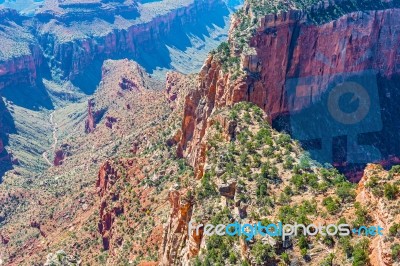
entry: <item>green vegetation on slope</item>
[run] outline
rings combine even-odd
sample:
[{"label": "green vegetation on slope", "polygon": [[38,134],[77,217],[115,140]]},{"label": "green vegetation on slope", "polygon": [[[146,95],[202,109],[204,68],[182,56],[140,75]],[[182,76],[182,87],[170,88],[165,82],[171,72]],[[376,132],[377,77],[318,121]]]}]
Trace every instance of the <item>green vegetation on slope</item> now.
[{"label": "green vegetation on slope", "polygon": [[[341,217],[346,217],[351,225],[369,224],[371,221],[365,208],[359,203],[355,204],[355,186],[347,181],[345,177],[332,168],[324,168],[312,160],[288,135],[276,132],[263,118],[263,111],[255,105],[242,102],[230,109],[226,108],[215,113],[211,119],[214,123],[212,128],[206,135],[208,146],[204,177],[199,182],[195,192],[196,205],[199,207],[192,220],[204,222],[204,217],[208,217],[212,224],[238,222],[251,224],[260,221],[265,225],[276,222],[309,224],[318,219],[339,222]],[[338,254],[346,254],[340,257],[346,265],[353,259],[355,266],[367,260],[365,248],[367,244],[359,237],[351,238],[323,236],[307,237],[299,236],[291,240],[294,249],[286,250],[279,236],[267,241],[259,236],[249,243],[238,237],[206,237],[206,246],[200,256],[194,260],[194,265],[225,265],[226,260],[231,265],[259,265],[283,263],[293,260],[311,261],[315,264],[328,265]],[[225,119],[237,125],[232,141],[226,141],[226,133],[219,122]],[[219,188],[233,183],[237,183],[234,200],[220,195]],[[239,254],[244,242],[250,250],[250,259],[243,259]],[[311,256],[317,250],[339,248],[337,254],[320,251],[319,257]],[[346,224],[346,219],[340,221]]]}]

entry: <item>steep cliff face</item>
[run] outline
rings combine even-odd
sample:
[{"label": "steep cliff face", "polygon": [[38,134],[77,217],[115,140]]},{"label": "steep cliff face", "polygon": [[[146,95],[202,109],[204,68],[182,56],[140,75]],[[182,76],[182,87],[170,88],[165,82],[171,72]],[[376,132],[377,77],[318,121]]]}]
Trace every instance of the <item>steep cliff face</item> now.
[{"label": "steep cliff face", "polygon": [[[118,16],[113,15],[111,20],[108,20],[99,14],[92,15],[96,18],[98,24],[90,22],[79,23],[75,17],[74,21],[64,24],[54,20],[48,22],[39,27],[40,37],[40,42],[52,66],[62,70],[64,77],[73,79],[89,66],[109,58],[127,58],[142,59],[143,54],[150,53],[161,49],[166,39],[172,35],[177,26],[192,25],[196,25],[199,16],[214,9],[219,10],[226,7],[223,1],[217,0],[210,0],[206,1],[182,1],[181,7],[178,4],[176,9],[172,9],[159,15],[151,14],[152,17],[144,17],[149,15],[143,14],[139,17],[138,11],[134,11],[136,15],[128,19],[123,19]],[[101,31],[97,30],[99,25],[105,29]],[[146,9],[140,12],[147,13]]]},{"label": "steep cliff face", "polygon": [[[307,25],[303,12],[291,11],[280,16],[271,15],[262,19],[260,28],[251,41],[251,46],[255,48],[261,65],[260,74],[260,81],[254,83],[254,89],[249,92],[249,100],[264,108],[273,120],[282,113],[290,112],[290,103],[297,103],[292,108],[299,109],[304,108],[318,101],[331,80],[338,74],[353,73],[370,70],[374,70],[374,73],[390,78],[399,73],[400,69],[397,53],[399,44],[397,40],[399,35],[390,33],[397,23],[400,13],[398,9],[390,10],[358,12],[349,14],[337,20],[320,26]],[[311,84],[310,88],[304,88],[298,85],[294,94],[289,94],[286,88],[289,79],[312,77],[316,79]],[[302,97],[307,98],[302,102],[298,102],[296,98]]]},{"label": "steep cliff face", "polygon": [[181,196],[179,191],[173,190],[169,192],[168,199],[171,206],[171,210],[169,218],[164,228],[164,232],[162,245],[160,251],[160,265],[172,265],[185,264],[185,261],[188,262],[188,250],[183,250],[181,254],[177,254],[177,248],[175,247],[180,247],[184,246],[188,238],[187,229],[187,224],[191,219],[192,213],[193,203],[191,198],[186,198]]},{"label": "steep cliff face", "polygon": [[[269,15],[261,18],[256,31],[250,41],[249,50],[241,54],[240,68],[247,74],[234,78],[232,72],[223,71],[223,62],[212,55],[206,62],[200,74],[198,89],[188,96],[182,130],[183,136],[177,153],[188,158],[192,165],[201,165],[204,149],[201,144],[207,125],[207,119],[216,108],[242,101],[249,101],[255,103],[265,111],[273,125],[279,129],[285,129],[298,139],[312,144],[328,155],[321,157],[321,161],[332,163],[344,168],[373,161],[384,160],[399,153],[397,131],[393,130],[399,123],[393,120],[398,113],[393,100],[399,96],[395,84],[400,74],[398,33],[395,29],[400,15],[400,9],[389,9],[349,13],[336,20],[320,25],[313,24],[305,12],[293,10],[277,15]],[[350,110],[348,115],[340,109],[339,103],[332,100],[334,89],[343,92],[340,96],[354,92],[359,99],[359,106],[366,106],[367,110]],[[232,30],[241,23],[240,18],[236,17]],[[231,35],[230,47],[235,47],[235,38]],[[369,154],[357,161],[357,153]],[[342,136],[345,144],[339,144]],[[326,133],[327,128],[331,129],[332,133]],[[230,53],[237,56],[236,51]],[[341,147],[334,150],[335,145]],[[319,12],[323,14],[323,7]]]},{"label": "steep cliff face", "polygon": [[27,18],[20,16],[16,11],[8,9],[0,9],[0,40],[1,44],[0,51],[0,89],[13,85],[32,86],[36,84],[37,73],[43,62],[43,58],[41,49],[34,37],[25,26],[24,23],[26,22]]},{"label": "steep cliff face", "polygon": [[41,53],[39,47],[32,47],[32,55],[23,55],[17,58],[14,58],[10,60],[4,61],[0,63],[0,89],[11,86],[17,84],[23,86],[23,85],[30,86],[35,86],[37,78],[37,67],[41,64],[42,58]]}]

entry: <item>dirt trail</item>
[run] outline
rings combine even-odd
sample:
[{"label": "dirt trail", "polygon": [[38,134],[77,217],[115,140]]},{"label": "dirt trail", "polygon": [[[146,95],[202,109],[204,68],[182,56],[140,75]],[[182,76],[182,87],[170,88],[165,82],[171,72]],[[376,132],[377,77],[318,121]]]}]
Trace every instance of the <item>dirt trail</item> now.
[{"label": "dirt trail", "polygon": [[58,126],[56,122],[55,124],[53,120],[54,116],[54,112],[52,112],[50,116],[50,122],[53,127],[53,134],[52,132],[53,138],[53,146],[52,144],[53,152],[55,152],[56,151],[58,139],[57,136],[57,132],[58,128],[57,128]]},{"label": "dirt trail", "polygon": [[[58,140],[57,135],[57,127],[58,127],[57,123],[54,123],[54,112],[52,112],[49,119],[50,123],[51,124],[53,129],[52,132],[53,142],[51,146],[51,148],[53,152],[54,153],[56,149]],[[48,156],[49,152],[47,151],[45,151],[42,155],[43,159],[51,166],[53,166],[53,165],[49,159]]]}]

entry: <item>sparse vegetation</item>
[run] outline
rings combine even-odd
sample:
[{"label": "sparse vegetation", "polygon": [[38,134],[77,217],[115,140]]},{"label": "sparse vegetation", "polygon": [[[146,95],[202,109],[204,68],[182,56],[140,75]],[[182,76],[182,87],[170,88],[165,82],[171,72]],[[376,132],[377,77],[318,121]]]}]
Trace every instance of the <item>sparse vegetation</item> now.
[{"label": "sparse vegetation", "polygon": [[384,189],[384,194],[387,199],[391,200],[395,200],[397,196],[399,193],[399,189],[397,185],[395,184],[385,184]]},{"label": "sparse vegetation", "polygon": [[369,246],[369,240],[365,238],[361,240],[354,246],[353,255],[353,261],[352,265],[355,266],[361,266],[368,265],[369,261],[369,254],[368,250]]}]

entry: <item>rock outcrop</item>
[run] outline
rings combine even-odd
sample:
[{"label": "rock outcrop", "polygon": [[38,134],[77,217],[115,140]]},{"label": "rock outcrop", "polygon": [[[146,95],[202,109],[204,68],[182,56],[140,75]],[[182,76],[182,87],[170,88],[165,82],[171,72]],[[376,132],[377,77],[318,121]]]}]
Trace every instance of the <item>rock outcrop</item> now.
[{"label": "rock outcrop", "polygon": [[226,184],[221,184],[218,189],[221,196],[223,196],[230,199],[234,199],[236,191],[236,182],[234,181],[230,182],[232,183]]},{"label": "rock outcrop", "polygon": [[64,144],[60,146],[60,148],[55,151],[54,159],[53,162],[54,166],[59,166],[63,164],[66,157],[71,155],[71,153],[70,148],[71,148],[69,144]]},{"label": "rock outcrop", "polygon": [[[95,129],[97,124],[98,124],[103,117],[104,114],[106,110],[103,109],[95,110],[96,103],[95,103],[94,99],[89,99],[88,102],[87,117],[85,123],[85,133],[90,133],[94,132]],[[106,120],[110,122],[115,120],[113,119],[109,120],[109,119]]]},{"label": "rock outcrop", "polygon": [[[115,203],[114,206],[109,206],[109,202],[107,199],[107,193],[109,186],[111,186],[116,182],[119,177],[117,170],[112,167],[111,162],[106,161],[101,167],[99,172],[96,186],[97,188],[98,194],[101,198],[100,211],[100,220],[98,226],[99,233],[102,235],[103,248],[108,251],[111,247],[112,232],[112,228],[115,217],[123,213],[123,207]],[[118,198],[118,195],[113,195],[114,198]]]},{"label": "rock outcrop", "polygon": [[61,150],[57,150],[55,153],[55,157],[53,162],[54,166],[60,166],[62,164],[65,157],[64,152]]},{"label": "rock outcrop", "polygon": [[95,16],[107,19],[112,19],[118,15],[127,18],[134,18],[139,15],[138,4],[136,0],[121,1],[117,0],[100,0],[88,1],[66,0],[61,1],[55,0],[47,0],[41,8],[36,13],[37,18],[42,21],[48,21],[52,19],[55,19],[61,22],[70,23],[77,20],[85,21],[92,20]]},{"label": "rock outcrop", "polygon": [[85,133],[91,133],[94,131],[96,126],[94,116],[94,112],[93,110],[94,104],[93,100],[88,100],[88,105],[87,118],[85,124]]},{"label": "rock outcrop", "polygon": [[[274,127],[290,132],[296,138],[302,141],[317,141],[328,156],[320,160],[335,164],[344,169],[371,161],[384,160],[390,156],[400,153],[398,135],[393,130],[399,123],[394,117],[399,115],[393,100],[399,96],[395,85],[400,77],[400,60],[396,53],[400,49],[398,41],[399,33],[392,29],[400,17],[400,8],[387,9],[349,13],[335,20],[319,25],[312,23],[305,12],[294,10],[275,15],[268,15],[262,18],[254,35],[250,40],[250,50],[242,53],[240,66],[246,74],[239,77],[233,77],[233,73],[223,70],[222,63],[215,55],[211,55],[206,61],[200,73],[197,88],[187,97],[182,129],[182,136],[178,149],[178,155],[187,157],[192,166],[201,165],[204,152],[203,138],[209,123],[208,118],[216,108],[233,104],[242,101],[250,101],[264,109]],[[360,83],[361,91],[367,91],[366,102],[369,98],[369,113],[360,118],[357,124],[349,126],[334,115],[341,114],[339,109],[327,110],[331,104],[326,102],[333,85],[339,87],[344,82]],[[348,138],[340,145],[334,142],[341,134]],[[232,32],[240,23],[240,18],[236,17],[232,24]],[[301,123],[307,130],[299,131],[295,126]],[[331,128],[332,133],[325,137],[326,128]],[[231,34],[231,46],[235,45],[235,41]],[[358,153],[364,154],[366,158],[360,159]],[[362,138],[361,144],[352,139]],[[321,15],[325,12],[323,7],[319,7]],[[319,108],[325,108],[326,115],[321,112]],[[371,81],[365,85],[365,80]],[[196,171],[201,174],[201,168]]]},{"label": "rock outcrop", "polygon": [[[194,237],[200,239],[202,238],[196,235],[189,237],[188,234],[188,224],[191,218],[192,213],[193,203],[191,198],[183,198],[179,191],[171,190],[169,193],[169,202],[171,206],[171,210],[169,219],[165,225],[164,230],[163,241],[160,252],[160,265],[174,265],[188,261],[187,255],[189,254],[188,250],[183,250],[181,254],[176,254],[177,250],[177,247],[181,247],[188,239]],[[193,253],[196,251],[192,250],[191,252]]]}]

